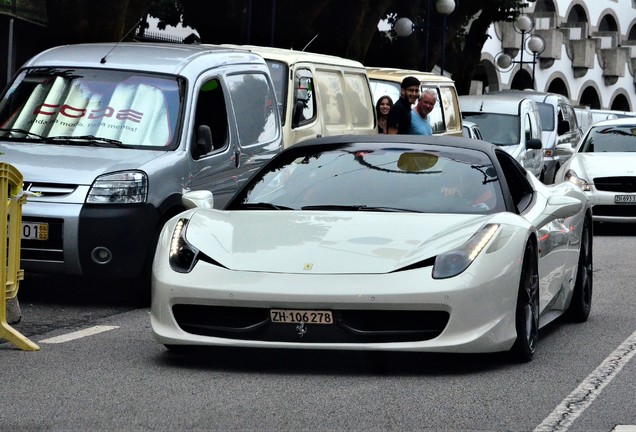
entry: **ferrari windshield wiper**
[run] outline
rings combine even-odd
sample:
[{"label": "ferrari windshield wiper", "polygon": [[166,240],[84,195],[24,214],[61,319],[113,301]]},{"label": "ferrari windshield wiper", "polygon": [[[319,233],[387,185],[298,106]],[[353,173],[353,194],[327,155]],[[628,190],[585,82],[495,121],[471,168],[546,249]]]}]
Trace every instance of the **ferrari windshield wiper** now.
[{"label": "ferrari windshield wiper", "polygon": [[45,139],[44,137],[40,135],[23,129],[15,128],[0,128],[0,132],[4,132],[13,133],[23,134],[28,137],[28,136],[35,137],[39,139]]},{"label": "ferrari windshield wiper", "polygon": [[347,205],[325,204],[322,205],[313,205],[305,206],[301,207],[301,210],[325,210],[346,211],[359,211],[368,208],[364,205]]},{"label": "ferrari windshield wiper", "polygon": [[241,203],[239,206],[240,209],[259,209],[288,210],[292,210],[292,208],[284,206],[277,205],[269,202],[258,202],[256,203]]},{"label": "ferrari windshield wiper", "polygon": [[346,211],[364,211],[387,212],[416,212],[416,210],[400,208],[390,207],[373,206],[361,205],[344,205],[327,204],[323,205],[315,205],[305,206],[301,207],[301,210],[323,210]]},{"label": "ferrari windshield wiper", "polygon": [[47,138],[49,141],[53,142],[64,141],[68,142],[75,141],[87,142],[93,145],[101,146],[105,145],[107,146],[122,147],[123,143],[118,140],[90,135],[83,135],[81,136],[55,136]]},{"label": "ferrari windshield wiper", "polygon": [[365,207],[364,210],[367,211],[388,212],[414,212],[419,213],[419,210],[401,208],[393,207]]}]

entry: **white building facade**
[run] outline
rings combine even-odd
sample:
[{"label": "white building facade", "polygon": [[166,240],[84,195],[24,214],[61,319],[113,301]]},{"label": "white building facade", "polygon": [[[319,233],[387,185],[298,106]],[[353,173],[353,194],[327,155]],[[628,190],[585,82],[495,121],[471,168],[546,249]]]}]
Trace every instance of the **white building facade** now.
[{"label": "white building facade", "polygon": [[[490,37],[483,48],[480,65],[470,93],[478,94],[496,90],[532,88],[536,90],[563,94],[570,98],[574,106],[588,106],[595,109],[613,109],[623,111],[636,111],[636,0],[535,0],[523,11],[530,19],[530,29],[523,31],[523,22],[510,23],[502,22],[494,24],[489,31]],[[543,39],[543,44],[529,43],[531,37],[536,35]],[[538,44],[542,51],[533,54],[531,47],[536,49]],[[521,50],[522,43],[525,49]]]}]

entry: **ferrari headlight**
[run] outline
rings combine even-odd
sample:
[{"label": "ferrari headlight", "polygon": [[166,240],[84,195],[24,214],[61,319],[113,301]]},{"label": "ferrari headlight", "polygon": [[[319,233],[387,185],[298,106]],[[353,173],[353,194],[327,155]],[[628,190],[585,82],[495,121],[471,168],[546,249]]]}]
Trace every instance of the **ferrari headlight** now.
[{"label": "ferrari headlight", "polygon": [[432,275],[434,279],[441,279],[453,277],[465,271],[493,237],[499,228],[499,224],[488,224],[475,234],[465,243],[458,248],[438,255],[435,260]]},{"label": "ferrari headlight", "polygon": [[590,191],[591,189],[589,183],[585,180],[581,178],[577,175],[575,171],[568,169],[565,174],[564,176],[564,180],[572,183],[579,187],[583,191]]},{"label": "ferrari headlight", "polygon": [[174,228],[170,242],[169,257],[169,264],[174,271],[181,273],[187,273],[191,271],[196,262],[199,251],[189,243],[185,238],[187,227],[189,220],[184,218],[180,218]]},{"label": "ferrari headlight", "polygon": [[86,203],[99,204],[123,204],[142,203],[146,202],[148,190],[148,182],[147,175],[140,171],[124,171],[115,173],[107,174],[98,177],[93,184],[86,199]]}]

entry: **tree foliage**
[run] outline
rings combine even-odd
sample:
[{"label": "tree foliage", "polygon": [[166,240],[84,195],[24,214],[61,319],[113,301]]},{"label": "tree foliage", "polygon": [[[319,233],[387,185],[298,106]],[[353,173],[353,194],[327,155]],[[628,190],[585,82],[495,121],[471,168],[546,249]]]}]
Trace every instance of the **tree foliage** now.
[{"label": "tree foliage", "polygon": [[[443,28],[444,18],[435,11],[435,0],[268,0],[111,0],[96,10],[94,0],[46,0],[50,28],[56,43],[67,43],[97,41],[115,41],[132,37],[129,32],[148,14],[160,19],[159,28],[182,23],[196,29],[203,43],[228,43],[273,46],[331,54],[354,59],[370,66],[385,66],[423,70],[428,71],[441,60],[443,39],[445,46],[445,69],[451,73],[461,94],[467,93],[472,78],[478,66],[482,47],[487,37],[486,31],[494,21],[513,20],[527,3],[523,0],[456,0],[456,10],[447,17],[445,34]],[[393,33],[385,33],[378,30],[378,23],[385,19],[394,20],[398,17],[410,17],[418,26],[411,37],[399,38]]]}]

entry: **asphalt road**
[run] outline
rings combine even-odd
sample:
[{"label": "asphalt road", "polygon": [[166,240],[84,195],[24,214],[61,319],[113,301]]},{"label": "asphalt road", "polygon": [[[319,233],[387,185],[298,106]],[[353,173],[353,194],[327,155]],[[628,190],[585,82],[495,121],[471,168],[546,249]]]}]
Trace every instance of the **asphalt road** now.
[{"label": "asphalt road", "polygon": [[23,320],[14,327],[40,346],[40,352],[21,351],[6,343],[0,345],[0,430],[94,431],[183,430],[348,430],[383,431],[388,430],[451,431],[624,431],[636,423],[636,359],[636,293],[633,280],[633,258],[636,254],[636,228],[600,229],[594,239],[595,288],[592,313],[588,322],[581,325],[558,321],[541,332],[538,352],[530,364],[512,364],[501,355],[457,355],[221,349],[203,350],[185,355],[172,354],[151,338],[148,309],[123,302],[117,288],[106,283],[88,286],[80,281],[26,280],[20,292]]}]

